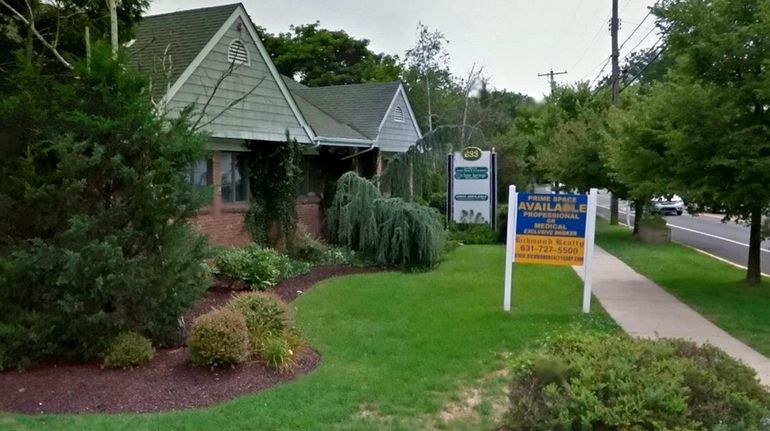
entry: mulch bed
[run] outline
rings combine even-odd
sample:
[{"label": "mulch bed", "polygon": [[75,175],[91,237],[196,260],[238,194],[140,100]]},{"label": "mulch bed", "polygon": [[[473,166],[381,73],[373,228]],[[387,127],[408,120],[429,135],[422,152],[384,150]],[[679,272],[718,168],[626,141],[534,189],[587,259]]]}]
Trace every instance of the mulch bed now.
[{"label": "mulch bed", "polygon": [[[28,413],[133,412],[155,412],[207,406],[271,387],[312,371],[321,362],[320,354],[308,346],[298,351],[296,367],[283,373],[257,362],[245,364],[235,368],[210,370],[192,366],[187,359],[186,348],[182,346],[174,349],[159,349],[151,364],[134,370],[120,370],[102,369],[98,363],[82,364],[55,364],[37,367],[23,372],[11,371],[0,373],[0,410]],[[308,274],[283,281],[270,290],[285,300],[291,301],[318,282],[331,277],[378,271],[372,268],[355,268],[339,266],[314,267]],[[187,330],[195,317],[225,303],[234,293],[231,281],[219,280],[205,296],[185,317]]]}]

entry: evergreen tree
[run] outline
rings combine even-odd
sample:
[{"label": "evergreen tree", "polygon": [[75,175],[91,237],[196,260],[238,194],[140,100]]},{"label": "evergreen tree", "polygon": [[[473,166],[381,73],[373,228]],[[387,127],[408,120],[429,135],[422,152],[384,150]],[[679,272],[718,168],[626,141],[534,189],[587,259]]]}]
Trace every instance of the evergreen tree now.
[{"label": "evergreen tree", "polygon": [[148,81],[112,58],[108,45],[95,45],[90,65],[78,62],[70,75],[52,77],[23,65],[13,77],[13,86],[0,102],[1,147],[6,150],[0,164],[0,213],[4,217],[0,227],[0,369],[47,357],[90,358],[100,354],[106,343],[117,334],[128,329],[144,333],[160,343],[168,342],[178,328],[180,315],[197,300],[208,284],[204,268],[205,242],[187,223],[206,197],[187,183],[187,171],[194,161],[204,157],[204,138],[193,131],[185,114],[174,120],[159,117],[147,97]]}]

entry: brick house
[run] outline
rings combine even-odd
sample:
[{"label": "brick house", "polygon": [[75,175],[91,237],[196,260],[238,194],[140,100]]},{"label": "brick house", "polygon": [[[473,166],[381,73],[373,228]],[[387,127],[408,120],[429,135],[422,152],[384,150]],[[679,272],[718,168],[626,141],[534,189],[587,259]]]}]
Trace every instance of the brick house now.
[{"label": "brick house", "polygon": [[202,130],[209,135],[210,159],[200,161],[191,168],[190,177],[192,184],[213,187],[212,203],[198,213],[195,224],[214,244],[239,245],[250,241],[243,222],[249,197],[247,144],[286,143],[287,135],[303,147],[303,180],[298,189],[297,210],[300,220],[313,234],[320,235],[322,220],[321,204],[328,183],[345,171],[354,170],[367,177],[377,174],[394,154],[405,151],[422,136],[403,87],[399,82],[358,84],[310,88],[278,73],[243,5],[241,3],[145,17],[138,26],[136,37],[129,48],[133,63],[151,76],[153,100],[172,117],[191,105],[198,114]]}]

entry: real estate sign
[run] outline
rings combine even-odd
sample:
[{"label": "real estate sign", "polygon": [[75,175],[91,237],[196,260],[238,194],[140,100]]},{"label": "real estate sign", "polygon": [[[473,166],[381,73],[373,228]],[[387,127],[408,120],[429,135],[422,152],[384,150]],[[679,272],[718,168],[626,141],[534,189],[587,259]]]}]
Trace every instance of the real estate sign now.
[{"label": "real estate sign", "polygon": [[449,155],[448,166],[448,190],[447,199],[448,209],[447,213],[450,220],[459,223],[485,223],[495,227],[496,197],[497,185],[496,162],[496,154],[492,151],[484,151],[476,147],[467,147],[461,151],[455,152]]},{"label": "real estate sign", "polygon": [[588,195],[581,195],[518,193],[515,253],[515,260],[522,263],[561,265],[582,265],[584,256],[586,223],[588,208]]},{"label": "real estate sign", "polygon": [[511,304],[511,294],[514,262],[553,265],[583,265],[584,273],[583,311],[587,314],[590,310],[591,286],[591,259],[593,252],[595,229],[597,190],[592,188],[588,195],[574,194],[517,193],[515,186],[509,186],[509,207],[507,225],[506,254],[504,292],[504,310],[509,312]]}]

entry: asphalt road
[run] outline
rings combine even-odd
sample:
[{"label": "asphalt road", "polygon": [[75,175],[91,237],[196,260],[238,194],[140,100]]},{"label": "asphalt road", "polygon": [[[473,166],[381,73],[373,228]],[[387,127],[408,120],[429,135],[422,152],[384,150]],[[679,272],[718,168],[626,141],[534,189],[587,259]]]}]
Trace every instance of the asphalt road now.
[{"label": "asphalt road", "polygon": [[[710,214],[701,214],[693,216],[686,213],[681,216],[666,216],[667,224],[671,229],[672,240],[687,245],[694,247],[744,267],[748,259],[749,227],[731,222],[722,223],[720,215]],[[597,212],[602,217],[609,218],[609,212],[610,198],[608,194],[599,191]],[[764,241],[762,245],[761,260],[762,273],[770,274],[770,241]],[[620,223],[626,223],[626,202],[620,202]],[[632,212],[630,219],[632,224],[634,219]]]}]

